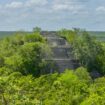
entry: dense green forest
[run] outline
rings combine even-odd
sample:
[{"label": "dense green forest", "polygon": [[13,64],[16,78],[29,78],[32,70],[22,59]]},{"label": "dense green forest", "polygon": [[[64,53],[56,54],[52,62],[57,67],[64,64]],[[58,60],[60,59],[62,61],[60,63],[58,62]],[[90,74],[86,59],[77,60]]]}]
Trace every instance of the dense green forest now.
[{"label": "dense green forest", "polygon": [[[56,73],[50,74],[50,71],[49,62],[45,60],[44,61],[44,57],[52,55],[51,54],[51,50],[48,45],[45,38],[43,38],[40,34],[40,30],[36,29],[33,33],[16,33],[16,35],[4,38],[0,40],[0,105],[105,105],[105,76],[104,78],[105,72],[105,43],[103,42],[97,41],[95,37],[90,36],[86,31],[82,31],[78,29],[70,30],[63,29],[59,31],[58,30],[58,35],[66,39],[72,47],[75,59],[79,61],[80,67],[75,70],[71,70],[65,69],[66,70],[62,73],[58,73],[55,69]],[[90,72],[94,71],[94,70],[100,73],[101,77],[95,78],[90,75]]]},{"label": "dense green forest", "polygon": [[[98,40],[103,41],[105,42],[105,32],[103,31],[88,31],[88,33],[92,36],[97,38]],[[19,31],[0,31],[0,38],[2,38],[6,37],[11,36],[18,32]],[[29,32],[27,30],[27,33],[32,33],[31,31]]]}]

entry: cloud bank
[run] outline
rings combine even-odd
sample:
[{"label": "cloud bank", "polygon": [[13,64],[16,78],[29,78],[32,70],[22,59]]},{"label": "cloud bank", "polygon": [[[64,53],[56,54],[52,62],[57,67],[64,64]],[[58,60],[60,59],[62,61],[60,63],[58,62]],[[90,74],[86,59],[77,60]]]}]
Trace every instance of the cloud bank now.
[{"label": "cloud bank", "polygon": [[[96,30],[100,29],[105,30],[105,22],[102,22],[105,20],[102,20],[105,15],[105,4],[104,6],[105,2],[104,0],[67,0],[13,0],[7,1],[9,0],[5,0],[1,2],[0,3],[0,30],[17,30],[21,29],[30,30],[35,26],[39,26],[43,28],[43,29],[54,30],[60,28],[68,28],[77,27],[91,29]],[[100,21],[100,28],[98,27],[99,25],[99,23],[97,24],[96,25],[97,21]]]}]

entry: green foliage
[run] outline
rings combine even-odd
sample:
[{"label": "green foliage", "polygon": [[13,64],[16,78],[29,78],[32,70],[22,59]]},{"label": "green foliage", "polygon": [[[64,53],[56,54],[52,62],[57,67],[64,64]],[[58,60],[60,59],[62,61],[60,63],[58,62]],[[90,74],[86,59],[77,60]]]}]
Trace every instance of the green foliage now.
[{"label": "green foliage", "polygon": [[5,76],[3,75],[0,76],[0,104],[4,104],[5,105],[5,103],[12,105],[42,105],[56,105],[54,104],[61,105],[104,105],[105,103],[104,98],[105,100],[105,78],[100,78],[93,81],[89,75],[89,74],[85,68],[81,67],[82,68],[78,68],[76,71],[66,70],[64,73],[60,74],[57,73],[53,74],[43,75],[38,78],[34,78],[34,77],[30,75],[24,76],[19,72],[14,72]]},{"label": "green foliage", "polygon": [[25,75],[31,74],[35,76],[40,76],[41,74],[45,74],[49,72],[49,68],[48,70],[46,69],[47,63],[47,61],[43,61],[43,58],[46,56],[50,56],[50,53],[51,51],[46,42],[44,38],[38,33],[34,33],[30,34],[26,33],[16,33],[16,36],[13,36],[5,38],[1,40],[0,41],[0,67],[4,67],[10,69],[14,72],[14,71],[18,71]]},{"label": "green foliage", "polygon": [[75,72],[76,76],[81,80],[85,82],[91,83],[91,81],[92,81],[87,69],[82,67],[78,68],[77,69]]},{"label": "green foliage", "polygon": [[33,27],[33,32],[36,33],[40,33],[41,32],[41,28],[39,27],[35,27],[34,29]]},{"label": "green foliage", "polygon": [[71,43],[73,43],[76,38],[76,33],[77,31],[70,30],[64,29],[58,31],[58,35],[66,39]]},{"label": "green foliage", "polygon": [[93,37],[89,35],[86,31],[78,29],[70,30],[62,29],[64,30],[62,30],[58,32],[60,36],[65,38],[70,44],[72,46],[74,57],[75,59],[79,60],[80,65],[84,67],[89,68],[87,69],[91,71],[94,70],[100,71],[99,72],[104,74],[105,72],[105,67],[104,69],[105,62],[103,58],[104,58],[105,54],[104,55],[105,51],[105,48],[102,47],[102,44]]},{"label": "green foliage", "polygon": [[105,43],[102,43],[102,49],[103,51],[98,55],[96,60],[97,60],[99,67],[100,72],[104,74],[105,74],[105,58],[104,60],[105,56]]},{"label": "green foliage", "polygon": [[84,66],[84,65],[90,69],[90,70],[94,69],[97,69],[98,68],[97,65],[98,67],[96,60],[97,56],[101,53],[102,49],[101,50],[101,45],[91,37],[87,34],[89,33],[83,32],[84,33],[80,36],[79,37],[75,42],[73,45],[74,55],[75,55],[77,59],[79,59],[82,66]]},{"label": "green foliage", "polygon": [[[72,31],[62,30],[65,34],[65,39],[67,39],[74,48],[74,54],[78,53],[77,54],[77,58],[83,63],[83,67],[80,67],[74,71],[72,70],[64,70],[66,71],[60,74],[56,73],[52,74],[46,74],[49,73],[49,69],[47,67],[48,62],[47,62],[42,58],[50,56],[51,49],[50,51],[48,44],[47,46],[45,39],[38,33],[26,34],[28,33],[21,34],[19,33],[15,36],[8,37],[1,40],[0,41],[0,105],[105,105],[105,77],[101,77],[94,80],[93,81],[89,74],[87,69],[91,67],[88,65],[92,63],[92,67],[100,67],[103,73],[105,72],[105,65],[104,61],[105,55],[105,45],[103,42],[101,45],[98,43],[93,39],[86,33],[82,33],[77,29],[74,30],[76,31]],[[88,68],[84,68],[84,66],[89,67]],[[93,66],[94,64],[97,66]],[[63,38],[63,33],[62,36]]]}]

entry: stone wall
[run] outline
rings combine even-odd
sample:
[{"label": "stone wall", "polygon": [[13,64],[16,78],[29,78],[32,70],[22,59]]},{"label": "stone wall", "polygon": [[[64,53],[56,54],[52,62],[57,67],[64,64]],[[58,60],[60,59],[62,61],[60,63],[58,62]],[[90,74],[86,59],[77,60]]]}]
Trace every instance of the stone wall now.
[{"label": "stone wall", "polygon": [[[55,66],[59,67],[58,68],[58,71],[61,72],[62,72],[66,69],[75,69],[79,66],[78,61],[74,60],[73,54],[72,53],[72,49],[70,45],[69,45],[65,39],[61,38],[57,35],[57,32],[53,31],[47,32],[49,31],[45,31],[41,32],[41,35],[46,38],[48,43],[52,50],[53,54],[51,58],[47,58],[45,59],[53,62],[55,62]],[[51,71],[52,73],[52,70]]]}]

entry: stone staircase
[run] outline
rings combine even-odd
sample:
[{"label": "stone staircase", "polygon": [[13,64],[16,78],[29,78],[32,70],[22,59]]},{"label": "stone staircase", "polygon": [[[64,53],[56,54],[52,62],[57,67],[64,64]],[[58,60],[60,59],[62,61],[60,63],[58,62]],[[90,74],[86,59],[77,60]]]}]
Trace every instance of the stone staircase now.
[{"label": "stone staircase", "polygon": [[62,72],[66,69],[74,69],[78,67],[79,65],[78,66],[78,61],[74,60],[72,52],[72,49],[65,39],[59,37],[55,31],[52,31],[48,32],[45,31],[41,32],[41,35],[46,38],[48,43],[50,46],[52,50],[53,54],[51,58],[46,58],[46,60],[50,61],[55,62],[56,66],[58,67],[58,71],[61,72]]}]

